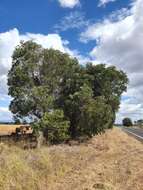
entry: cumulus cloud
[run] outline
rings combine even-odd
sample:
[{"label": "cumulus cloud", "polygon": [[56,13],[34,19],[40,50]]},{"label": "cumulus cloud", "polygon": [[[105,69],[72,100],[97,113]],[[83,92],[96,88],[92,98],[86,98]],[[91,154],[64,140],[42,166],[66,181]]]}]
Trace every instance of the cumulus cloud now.
[{"label": "cumulus cloud", "polygon": [[16,45],[18,44],[19,40],[19,34],[17,30],[15,29],[8,32],[2,33],[0,35],[0,94],[2,97],[2,94],[6,94],[7,92],[7,75],[8,69],[9,69],[11,65],[11,60],[12,62],[11,58],[12,52],[13,52]]},{"label": "cumulus cloud", "polygon": [[58,0],[61,6],[65,8],[73,8],[78,5],[80,4],[79,0]]},{"label": "cumulus cloud", "polygon": [[0,122],[7,122],[12,120],[12,115],[10,111],[9,111],[7,107],[0,107]]},{"label": "cumulus cloud", "polygon": [[141,115],[143,115],[143,107],[142,103],[139,103],[136,99],[128,98],[129,99],[122,100],[122,101],[119,112],[117,114],[117,118],[116,122],[119,123],[126,117],[129,117],[133,120],[131,121],[135,121],[141,119]]},{"label": "cumulus cloud", "polygon": [[[98,63],[99,62],[105,63],[111,65],[116,65],[117,67],[126,71],[129,77],[130,81],[127,94],[126,95],[130,97],[128,101],[128,106],[129,104],[136,109],[136,105],[139,105],[138,110],[138,116],[143,117],[142,111],[143,101],[143,95],[142,97],[143,89],[143,43],[143,0],[137,0],[133,2],[132,7],[128,10],[126,10],[114,13],[114,19],[111,17],[102,21],[101,23],[96,23],[88,27],[86,31],[81,34],[81,41],[87,42],[91,40],[95,40],[95,46],[90,53],[91,57],[95,59]],[[121,107],[125,109],[126,115],[130,111],[126,108],[127,104],[123,101]],[[137,102],[134,105],[131,101],[133,100]],[[116,15],[116,20],[115,18]],[[123,106],[124,103],[124,108]]]},{"label": "cumulus cloud", "polygon": [[58,50],[60,50],[62,52],[66,52],[66,44],[69,42],[62,40],[62,38],[57,34],[47,34],[49,35],[37,34],[27,33],[24,35],[20,35],[20,39],[25,41],[32,40],[37,43],[41,45],[45,48],[52,48]]}]

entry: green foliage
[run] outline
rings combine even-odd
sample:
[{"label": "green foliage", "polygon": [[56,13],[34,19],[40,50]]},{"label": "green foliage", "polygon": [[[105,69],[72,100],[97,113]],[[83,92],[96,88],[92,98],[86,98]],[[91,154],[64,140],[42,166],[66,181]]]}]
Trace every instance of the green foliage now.
[{"label": "green foliage", "polygon": [[140,120],[135,121],[135,124],[139,126],[140,127],[142,127],[143,125],[143,119],[138,119]]},{"label": "green foliage", "polygon": [[71,96],[70,95],[70,99],[68,102],[68,106],[66,105],[67,110],[66,110],[65,114],[69,114],[69,119],[70,117],[71,119],[70,114],[75,114],[75,117],[72,118],[72,122],[74,121],[73,125],[71,125],[70,131],[73,138],[76,136],[86,135],[91,136],[102,132],[106,129],[111,127],[113,123],[113,114],[111,106],[107,104],[106,103],[105,99],[103,97],[99,97],[93,98],[93,92],[91,88],[86,84],[82,84],[84,85],[76,92]]},{"label": "green foliage", "polygon": [[59,84],[71,74],[73,69],[79,67],[76,59],[72,59],[66,54],[61,53],[60,51],[44,49],[39,45],[33,42],[29,41],[24,43],[22,42],[20,46],[17,47],[13,55],[13,62],[11,70],[9,72],[8,77],[9,93],[13,98],[10,105],[10,110],[14,113],[16,117],[28,117],[33,118],[33,117],[38,119],[42,117],[44,113],[54,107],[53,102],[56,98],[59,91]]},{"label": "green foliage", "polygon": [[106,100],[107,104],[110,104],[114,112],[118,110],[120,102],[120,99],[123,92],[126,91],[127,87],[128,79],[126,75],[123,71],[119,71],[113,66],[107,67],[103,64],[97,65],[95,66],[91,64],[87,64],[86,71],[88,75],[90,83],[91,83],[94,94],[94,97],[100,96],[104,96]]},{"label": "green foliage", "polygon": [[82,109],[81,116],[79,124],[79,129],[80,133],[84,135],[85,134],[89,136],[91,136],[105,131],[105,129],[112,127],[113,123],[112,124],[113,118],[113,114],[111,106],[106,104],[104,99],[102,98],[104,97],[99,97],[94,100],[95,99],[91,99],[88,103],[89,104],[85,104]]},{"label": "green foliage", "polygon": [[129,127],[133,125],[132,120],[129,118],[124,118],[123,121],[123,126]]},{"label": "green foliage", "polygon": [[[118,110],[122,93],[126,91],[128,80],[126,75],[123,71],[118,71],[114,66],[107,67],[103,64],[99,65],[93,65],[90,63],[85,67],[81,66],[76,59],[71,58],[70,56],[59,51],[51,49],[45,49],[30,40],[29,42],[21,42],[20,46],[17,47],[13,55],[13,62],[11,70],[9,72],[8,77],[9,93],[13,98],[10,105],[10,109],[14,115],[15,118],[22,120],[25,118],[32,122],[34,121],[34,129],[38,131],[44,129],[48,129],[48,140],[52,142],[57,140],[66,139],[67,129],[68,131],[68,135],[74,138],[77,136],[86,134],[90,136],[103,131],[108,128],[111,128],[115,120],[115,115]],[[51,132],[49,132],[50,125],[52,128]],[[58,131],[60,132],[53,132]]]},{"label": "green foliage", "polygon": [[33,124],[33,127],[37,132],[41,130],[43,131],[44,136],[48,142],[53,143],[58,143],[67,139],[68,137],[69,139],[68,133],[69,125],[69,121],[65,120],[64,116],[63,111],[59,110],[53,110],[55,111],[47,112],[43,115],[43,116],[38,122]]}]

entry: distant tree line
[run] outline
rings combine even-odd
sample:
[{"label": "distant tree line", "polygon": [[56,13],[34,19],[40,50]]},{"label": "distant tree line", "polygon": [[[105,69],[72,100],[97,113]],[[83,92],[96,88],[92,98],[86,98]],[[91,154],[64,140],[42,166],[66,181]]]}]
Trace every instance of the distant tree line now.
[{"label": "distant tree line", "polygon": [[112,127],[115,120],[115,115],[119,108],[122,93],[127,89],[128,78],[124,72],[118,70],[113,66],[108,67],[104,64],[94,65],[92,63],[88,63],[84,66],[79,64],[78,60],[69,56],[69,55],[53,49],[45,49],[41,46],[31,41],[23,42],[16,48],[12,57],[13,61],[11,70],[9,72],[8,77],[9,95],[13,98],[10,104],[10,109],[13,114],[16,122],[25,120],[31,122],[33,129],[37,132],[42,131],[47,140],[52,143],[60,142],[68,138],[75,138],[86,135],[86,136],[91,137],[96,134],[100,133]]},{"label": "distant tree line", "polygon": [[126,117],[126,119],[125,117],[122,121],[123,126],[128,127],[134,126],[143,127],[143,119],[140,119],[133,122],[131,118]]}]

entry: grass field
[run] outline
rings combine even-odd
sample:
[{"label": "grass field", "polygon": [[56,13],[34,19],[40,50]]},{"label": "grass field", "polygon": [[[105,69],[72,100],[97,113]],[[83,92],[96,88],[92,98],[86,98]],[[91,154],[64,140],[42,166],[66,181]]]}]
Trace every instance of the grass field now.
[{"label": "grass field", "polygon": [[0,125],[0,135],[6,135],[4,134],[9,135],[14,132],[15,132],[16,128],[18,128],[22,125]]},{"label": "grass field", "polygon": [[115,129],[108,131],[104,134],[95,137],[87,143],[76,146],[61,145],[48,147],[44,147],[40,149],[30,150],[25,150],[15,147],[10,148],[3,144],[0,145],[0,190],[93,190],[97,189],[108,190],[143,190],[143,144],[126,134],[119,129],[115,128]]},{"label": "grass field", "polygon": [[[16,132],[16,128],[24,127],[25,126],[29,126],[27,125],[0,125],[0,136],[5,135],[11,135],[11,134]],[[22,130],[26,131],[27,135],[29,133],[32,133],[32,129],[30,127],[28,130],[24,129]]]}]

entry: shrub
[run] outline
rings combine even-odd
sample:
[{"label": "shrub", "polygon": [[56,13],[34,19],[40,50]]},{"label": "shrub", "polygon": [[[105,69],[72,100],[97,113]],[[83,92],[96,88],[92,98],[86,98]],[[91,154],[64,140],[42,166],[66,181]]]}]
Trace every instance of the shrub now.
[{"label": "shrub", "polygon": [[65,140],[67,140],[68,137],[69,121],[65,120],[64,115],[62,110],[58,110],[59,109],[50,112],[46,112],[39,122],[33,125],[34,130],[36,129],[37,131],[42,130],[44,136],[49,143],[57,143],[61,142]]}]

